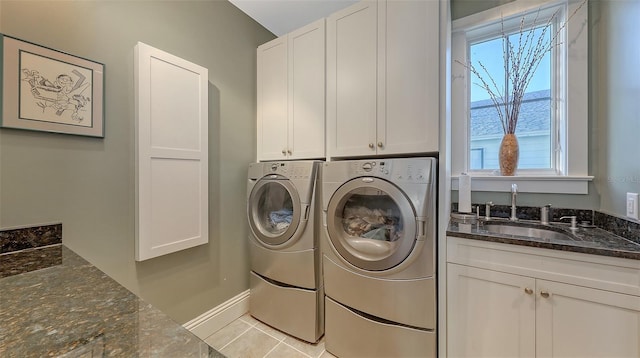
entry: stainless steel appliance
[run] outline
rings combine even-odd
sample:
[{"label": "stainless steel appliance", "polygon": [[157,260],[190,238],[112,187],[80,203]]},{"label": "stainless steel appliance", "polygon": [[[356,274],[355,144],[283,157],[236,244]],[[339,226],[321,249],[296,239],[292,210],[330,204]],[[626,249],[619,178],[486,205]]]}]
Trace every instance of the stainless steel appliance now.
[{"label": "stainless steel appliance", "polygon": [[323,164],[322,177],[323,240],[321,244],[322,248],[325,296],[325,344],[327,351],[337,356],[389,357],[394,356],[436,356],[436,350],[436,192],[436,158],[408,158],[404,159],[382,159],[328,162]]},{"label": "stainless steel appliance", "polygon": [[319,238],[319,203],[316,199],[319,161],[289,161],[287,162],[262,162],[250,164],[248,172],[247,208],[248,220],[251,231],[249,238],[250,266],[250,314],[259,320],[290,335],[309,342],[316,342],[324,332],[324,310],[322,282],[320,275]]}]

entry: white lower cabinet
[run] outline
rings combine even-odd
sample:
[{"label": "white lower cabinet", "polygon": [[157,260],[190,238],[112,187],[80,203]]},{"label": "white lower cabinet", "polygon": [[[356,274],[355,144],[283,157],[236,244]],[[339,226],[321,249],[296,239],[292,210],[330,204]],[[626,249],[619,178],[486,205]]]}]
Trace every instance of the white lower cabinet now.
[{"label": "white lower cabinet", "polygon": [[[525,248],[509,248],[514,245],[489,243],[485,245],[482,241],[448,238],[447,289],[447,348],[449,357],[640,357],[640,261],[619,259],[622,265],[616,267],[616,260],[609,258],[601,259],[592,255],[556,252],[552,250]],[[608,275],[615,275],[619,272],[617,281],[599,281]],[[588,262],[592,256],[597,262]],[[537,257],[536,250],[544,253]],[[618,286],[623,293],[615,291]],[[569,254],[566,260],[562,254]]]},{"label": "white lower cabinet", "polygon": [[535,280],[531,278],[448,263],[447,271],[448,279],[448,352],[450,357],[533,357],[535,353],[535,300],[533,295],[524,294],[523,287],[534,287]]},{"label": "white lower cabinet", "polygon": [[536,354],[541,357],[640,357],[640,297],[556,282],[537,280],[538,295],[536,309]]}]

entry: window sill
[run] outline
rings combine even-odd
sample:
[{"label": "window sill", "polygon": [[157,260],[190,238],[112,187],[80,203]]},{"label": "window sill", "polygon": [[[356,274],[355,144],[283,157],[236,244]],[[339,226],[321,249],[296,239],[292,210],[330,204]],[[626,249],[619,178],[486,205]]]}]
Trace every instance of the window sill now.
[{"label": "window sill", "polygon": [[[534,193],[573,194],[588,194],[588,183],[593,180],[593,176],[475,176],[471,175],[471,190],[476,191],[499,192],[510,192],[512,183],[517,183],[519,192]],[[458,176],[452,176],[452,190],[458,190]]]}]

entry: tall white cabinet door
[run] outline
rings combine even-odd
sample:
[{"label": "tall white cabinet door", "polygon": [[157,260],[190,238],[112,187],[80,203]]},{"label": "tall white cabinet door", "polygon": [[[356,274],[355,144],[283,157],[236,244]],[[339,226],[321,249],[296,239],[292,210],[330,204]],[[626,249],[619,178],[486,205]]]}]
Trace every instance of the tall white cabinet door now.
[{"label": "tall white cabinet door", "polygon": [[368,155],[375,154],[376,133],[377,67],[377,1],[362,1],[327,17],[327,129],[329,138],[329,156]]},{"label": "tall white cabinet door", "polygon": [[535,297],[532,293],[535,289],[535,280],[531,278],[453,264],[447,264],[448,285],[447,294],[448,300],[447,304],[448,356],[456,357],[535,357]]},{"label": "tall white cabinet door", "polygon": [[138,43],[135,48],[135,59],[136,153],[136,260],[140,261],[203,244],[208,243],[208,73],[207,69],[142,43]]},{"label": "tall white cabinet door", "polygon": [[290,159],[325,158],[325,20],[322,19],[288,34],[289,60],[289,101],[288,148],[290,152]]},{"label": "tall white cabinet door", "polygon": [[537,352],[539,357],[640,357],[640,297],[560,283],[538,280],[538,302],[536,319],[537,323]]},{"label": "tall white cabinet door", "polygon": [[288,113],[288,96],[287,87],[288,83],[287,72],[287,40],[285,36],[271,41],[258,47],[257,52],[257,143],[257,154],[258,160],[274,160],[283,159],[287,157]]},{"label": "tall white cabinet door", "polygon": [[378,24],[380,42],[379,53],[378,95],[377,138],[378,154],[395,154],[438,151],[439,121],[439,13],[439,1],[379,1]]}]

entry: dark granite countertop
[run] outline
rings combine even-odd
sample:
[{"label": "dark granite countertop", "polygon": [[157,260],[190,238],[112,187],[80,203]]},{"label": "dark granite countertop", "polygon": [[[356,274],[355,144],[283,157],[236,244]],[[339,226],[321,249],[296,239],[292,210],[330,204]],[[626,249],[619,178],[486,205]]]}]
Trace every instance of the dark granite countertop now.
[{"label": "dark granite countertop", "polygon": [[[41,248],[36,248],[0,255],[0,357],[203,357],[224,357],[220,353],[164,314],[132,293],[62,244],[56,244]],[[31,266],[34,270],[22,270]]]},{"label": "dark granite countertop", "polygon": [[[599,228],[594,227],[586,228],[582,227],[572,230],[567,226],[558,224],[544,225],[534,222],[525,221],[511,222],[507,220],[494,219],[489,221],[481,220],[473,224],[461,224],[451,221],[447,232],[448,236],[487,241],[567,251],[615,257],[640,260],[640,243],[621,237]],[[488,224],[506,225],[505,224],[524,227],[550,230],[567,234],[566,238],[539,238],[490,232],[485,229]]]}]

